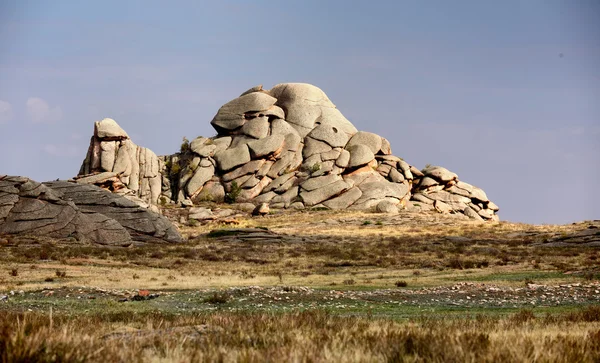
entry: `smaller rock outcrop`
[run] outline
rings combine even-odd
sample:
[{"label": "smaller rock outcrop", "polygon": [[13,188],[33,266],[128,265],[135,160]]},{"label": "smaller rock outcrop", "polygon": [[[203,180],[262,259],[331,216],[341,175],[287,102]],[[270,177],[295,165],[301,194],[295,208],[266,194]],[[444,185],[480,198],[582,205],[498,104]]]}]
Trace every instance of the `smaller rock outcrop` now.
[{"label": "smaller rock outcrop", "polygon": [[64,181],[40,183],[25,177],[11,176],[0,176],[0,234],[36,235],[67,239],[71,238],[81,243],[94,243],[106,245],[122,246],[134,243],[174,243],[181,242],[182,238],[175,226],[164,217],[138,205],[122,196],[92,185],[85,185]]},{"label": "smaller rock outcrop", "polygon": [[160,172],[161,166],[155,153],[146,148],[138,146],[132,142],[127,133],[113,120],[108,118],[95,122],[94,133],[91,139],[87,154],[75,180],[82,184],[93,184],[124,195],[137,197],[149,205],[156,205],[161,192],[162,178]]},{"label": "smaller rock outcrop", "polygon": [[126,229],[115,220],[102,214],[85,212],[79,208],[71,201],[64,200],[60,195],[49,187],[24,177],[12,176],[0,176],[0,234],[14,234],[47,236],[55,238],[70,238],[83,243],[88,242],[109,245],[127,245],[133,242]]},{"label": "smaller rock outcrop", "polygon": [[470,184],[460,181],[455,173],[451,172],[445,168],[438,166],[427,166],[422,172],[415,181],[413,188],[413,193],[411,200],[433,206],[435,210],[441,213],[462,213],[472,219],[479,220],[488,220],[499,221],[498,217],[496,213],[499,209],[497,205],[490,201],[483,190]]},{"label": "smaller rock outcrop", "polygon": [[44,185],[52,189],[63,199],[73,202],[81,210],[86,213],[99,213],[115,220],[125,228],[134,241],[149,243],[173,243],[182,242],[182,238],[176,227],[166,218],[121,196],[92,185],[85,185],[64,181],[57,181],[53,182],[45,182]]}]

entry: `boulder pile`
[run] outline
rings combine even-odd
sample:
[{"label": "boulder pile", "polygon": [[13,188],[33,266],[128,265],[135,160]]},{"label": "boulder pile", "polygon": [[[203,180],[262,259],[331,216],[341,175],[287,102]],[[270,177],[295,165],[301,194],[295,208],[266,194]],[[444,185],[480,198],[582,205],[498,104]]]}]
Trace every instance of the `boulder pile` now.
[{"label": "boulder pile", "polygon": [[149,150],[134,145],[124,131],[111,118],[97,122],[88,153],[77,178],[78,182],[96,184],[117,192],[133,195],[151,204],[179,203],[190,206],[205,201],[249,202],[258,205],[268,204],[269,208],[314,208],[376,210],[389,213],[398,208],[410,207],[414,203],[446,213],[461,213],[471,218],[497,221],[497,206],[489,201],[482,190],[460,181],[456,175],[441,167],[433,167],[420,170],[393,154],[388,140],[376,134],[358,130],[342,114],[321,89],[308,84],[286,83],[265,91],[261,86],[253,87],[221,107],[211,122],[218,134],[212,138],[198,137],[189,142],[185,139],[178,154],[157,157]]}]

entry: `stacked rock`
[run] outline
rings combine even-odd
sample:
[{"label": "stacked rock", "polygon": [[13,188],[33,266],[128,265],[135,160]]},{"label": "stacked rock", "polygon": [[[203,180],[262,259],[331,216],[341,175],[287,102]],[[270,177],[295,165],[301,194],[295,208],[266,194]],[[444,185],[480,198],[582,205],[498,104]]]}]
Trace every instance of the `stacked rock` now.
[{"label": "stacked rock", "polygon": [[161,179],[159,160],[155,153],[146,148],[135,145],[124,130],[112,119],[106,118],[101,121],[95,122],[94,131],[86,157],[82,164],[78,175],[75,179],[82,184],[94,184],[102,186],[112,191],[136,197],[151,205],[157,204],[161,191]]},{"label": "stacked rock", "polygon": [[181,153],[164,157],[167,180],[163,180],[163,196],[178,202],[188,199],[193,203],[208,199],[220,201],[228,197],[240,202],[267,203],[276,208],[324,207],[334,209],[368,209],[385,200],[395,204],[408,201],[412,176],[409,165],[391,154],[390,144],[385,138],[369,132],[358,132],[319,88],[306,84],[281,84],[268,91],[259,86],[252,88],[220,108],[211,123],[218,132],[217,136],[209,139],[202,137],[196,138]]},{"label": "stacked rock", "polygon": [[445,168],[438,166],[429,166],[422,170],[422,174],[415,182],[411,199],[415,201],[433,206],[439,213],[462,213],[470,218],[478,220],[499,220],[496,213],[499,209],[497,205],[490,201],[483,190],[470,184],[458,180],[458,176]]},{"label": "stacked rock", "polygon": [[[151,168],[133,178],[134,163],[142,169],[142,161],[148,162],[149,158],[129,158],[132,171],[117,165],[121,149],[129,150],[133,145],[123,130],[113,120],[98,122],[90,149],[80,173],[101,172],[118,180],[141,197],[148,195],[148,191],[131,181],[147,179],[152,203],[173,202],[192,205],[202,201],[267,203],[271,208],[296,208],[320,207],[332,209],[372,209],[388,211],[405,206],[411,197],[442,212],[463,213],[474,219],[496,219],[497,207],[486,198],[482,190],[458,181],[454,174],[437,167],[421,171],[393,154],[388,140],[376,134],[357,130],[342,114],[320,89],[309,84],[288,83],[276,85],[268,91],[259,86],[253,87],[220,108],[211,122],[218,134],[212,138],[198,137],[190,142],[184,141],[179,153],[159,157]],[[97,175],[80,179],[93,178],[93,183],[99,184]],[[110,128],[110,137],[104,130]],[[111,161],[110,150],[114,150]]]}]

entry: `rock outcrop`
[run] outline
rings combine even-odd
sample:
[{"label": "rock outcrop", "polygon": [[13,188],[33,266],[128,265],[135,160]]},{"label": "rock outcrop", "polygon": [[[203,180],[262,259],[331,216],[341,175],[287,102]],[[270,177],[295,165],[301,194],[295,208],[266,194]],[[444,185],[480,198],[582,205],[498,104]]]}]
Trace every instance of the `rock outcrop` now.
[{"label": "rock outcrop", "polygon": [[140,242],[162,243],[181,242],[182,238],[174,227],[166,218],[139,206],[123,197],[92,185],[80,185],[69,182],[61,182],[39,183],[25,177],[9,176],[0,176],[0,234],[14,234],[46,236],[66,239],[70,238],[81,243],[94,243],[106,245],[122,246]]},{"label": "rock outcrop", "polygon": [[136,203],[120,195],[108,192],[101,188],[91,185],[85,185],[64,181],[44,182],[43,185],[49,187],[63,199],[73,202],[83,213],[98,213],[113,219],[126,229],[132,240],[147,243],[175,243],[182,242],[182,237],[175,226],[166,218],[146,208],[141,207]]},{"label": "rock outcrop", "polygon": [[94,134],[91,139],[87,154],[76,179],[79,184],[94,184],[124,195],[138,198],[149,205],[156,205],[161,192],[162,177],[160,173],[161,166],[158,157],[149,149],[138,146],[132,142],[127,133],[112,119],[106,118],[101,121],[96,121],[94,127]]},{"label": "rock outcrop", "polygon": [[211,122],[218,134],[212,138],[198,137],[190,142],[185,141],[179,153],[155,158],[149,150],[135,146],[124,131],[109,118],[97,123],[88,154],[77,181],[99,185],[114,191],[125,189],[151,204],[175,202],[190,205],[204,201],[250,202],[256,205],[267,204],[272,208],[300,208],[319,207],[333,209],[369,209],[392,213],[408,205],[410,200],[443,213],[461,213],[473,219],[497,220],[498,207],[490,201],[482,190],[458,180],[457,175],[441,167],[427,168],[421,171],[393,154],[388,140],[376,134],[357,130],[318,87],[307,84],[290,83],[277,85],[268,91],[257,85],[221,107]]}]

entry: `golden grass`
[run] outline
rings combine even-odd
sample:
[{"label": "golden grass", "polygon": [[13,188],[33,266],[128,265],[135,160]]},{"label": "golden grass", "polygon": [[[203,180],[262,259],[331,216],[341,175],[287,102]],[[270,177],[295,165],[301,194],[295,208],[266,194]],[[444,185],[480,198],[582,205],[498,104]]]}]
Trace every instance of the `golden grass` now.
[{"label": "golden grass", "polygon": [[[302,311],[298,304],[305,296],[299,296],[292,313],[258,313],[238,299],[235,308],[242,307],[242,313],[226,312],[216,303],[212,313],[206,309],[179,313],[176,301],[161,297],[158,302],[173,305],[161,311],[148,311],[150,305],[121,305],[113,295],[77,305],[79,310],[67,312],[73,301],[58,297],[46,298],[40,290],[82,286],[134,292],[138,289],[179,292],[171,296],[190,297],[192,291],[240,286],[304,286],[328,289],[357,289],[396,288],[397,282],[406,282],[409,288],[449,286],[461,281],[522,288],[530,282],[552,285],[577,282],[592,283],[600,277],[598,250],[590,247],[546,248],[537,246],[546,239],[582,230],[585,225],[539,226],[510,223],[478,223],[457,220],[441,215],[402,214],[395,216],[349,211],[318,211],[275,214],[260,218],[239,217],[237,227],[266,227],[278,235],[270,240],[254,241],[207,237],[211,230],[233,228],[216,222],[180,227],[188,242],[181,245],[165,245],[118,248],[78,245],[41,237],[7,238],[8,243],[0,246],[0,295],[16,290],[35,291],[0,307],[0,362],[27,361],[134,361],[247,361],[251,362],[280,361],[300,362],[313,361],[463,362],[562,361],[592,362],[600,360],[600,310],[593,306],[579,312],[544,316],[525,310],[509,317],[471,316],[451,318],[436,314],[434,318],[414,317],[422,311],[404,307],[412,320],[403,322],[392,320],[393,312],[385,319],[366,316],[331,315],[320,310]],[[23,313],[18,301],[39,306],[33,312]],[[41,313],[49,306],[60,306],[60,314]],[[387,306],[381,305],[376,312],[385,318]],[[369,309],[367,303],[356,309]]]},{"label": "golden grass", "polygon": [[[418,362],[485,362],[552,361],[594,362],[600,359],[600,330],[598,324],[600,313],[596,307],[580,313],[551,317],[536,317],[526,310],[505,319],[478,317],[474,319],[438,320],[423,318],[404,323],[379,319],[335,316],[319,311],[309,311],[280,314],[241,314],[220,312],[180,317],[156,313],[126,316],[100,314],[68,318],[59,316],[52,319],[45,315],[35,314],[6,314],[0,317],[0,362],[30,361],[47,362],[53,361],[122,362],[160,361],[165,362],[201,361],[293,362],[316,361],[347,362],[383,362],[395,361]],[[569,332],[563,331],[568,323]]]}]

